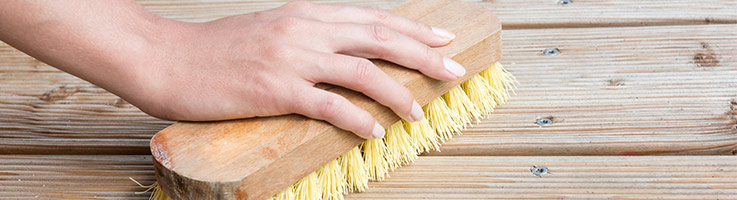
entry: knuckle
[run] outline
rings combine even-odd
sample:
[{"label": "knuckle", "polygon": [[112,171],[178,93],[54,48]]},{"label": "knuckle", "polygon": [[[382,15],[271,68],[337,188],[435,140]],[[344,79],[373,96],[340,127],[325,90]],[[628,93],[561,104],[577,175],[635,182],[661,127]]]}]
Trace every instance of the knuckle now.
[{"label": "knuckle", "polygon": [[378,7],[374,6],[368,6],[370,7],[365,7],[366,11],[377,20],[377,22],[383,21],[384,20],[388,18],[388,17],[392,14],[387,11]]},{"label": "knuckle", "polygon": [[287,45],[270,45],[262,48],[262,52],[264,53],[265,58],[286,60],[284,59],[286,58],[293,58],[295,53],[295,49]]},{"label": "knuckle", "polygon": [[386,27],[381,25],[373,24],[370,27],[372,34],[376,40],[376,41],[383,42],[388,41],[390,38],[390,30]]},{"label": "knuckle", "polygon": [[442,57],[437,51],[429,47],[425,47],[425,49],[424,53],[420,59],[428,64],[422,65],[425,66],[433,66],[434,63],[432,62],[440,61],[440,57]]},{"label": "knuckle", "polygon": [[373,70],[374,64],[370,61],[366,59],[361,59],[356,62],[356,64],[354,70],[354,76],[353,78],[355,82],[356,83],[362,87],[364,87],[369,84],[373,81],[376,75],[374,75]]},{"label": "knuckle", "polygon": [[399,103],[398,108],[403,111],[407,111],[406,112],[402,114],[409,114],[411,111],[412,105],[415,100],[413,95],[410,90],[405,87],[401,87],[403,88],[401,94],[396,97]]},{"label": "knuckle", "polygon": [[416,22],[416,33],[421,33],[432,32],[432,28],[428,25],[424,23],[420,22]]},{"label": "knuckle", "polygon": [[328,121],[335,118],[338,114],[340,110],[341,104],[343,102],[341,97],[331,96],[329,96],[325,98],[317,105],[318,111],[317,115]]},{"label": "knuckle", "polygon": [[281,17],[274,20],[269,24],[269,27],[273,32],[285,34],[292,34],[298,32],[302,26],[306,23],[307,23],[306,20],[297,17],[293,17],[289,16],[290,17]]}]

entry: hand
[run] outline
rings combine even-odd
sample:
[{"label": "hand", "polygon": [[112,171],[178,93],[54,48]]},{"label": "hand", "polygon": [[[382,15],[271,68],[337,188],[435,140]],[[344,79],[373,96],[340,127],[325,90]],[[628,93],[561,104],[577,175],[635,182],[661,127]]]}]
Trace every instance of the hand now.
[{"label": "hand", "polygon": [[[137,5],[131,2],[76,2],[91,7],[103,7],[107,4],[123,4],[105,9],[93,8],[82,9],[52,2],[45,2],[59,6],[54,11],[66,9],[70,12],[83,9],[89,16],[83,19],[95,24],[96,29],[88,30],[93,37],[86,36],[74,41],[65,37],[58,39],[72,44],[60,43],[62,48],[89,41],[89,45],[106,44],[98,50],[104,55],[94,57],[94,51],[86,50],[70,55],[48,53],[36,48],[42,44],[24,46],[23,40],[11,37],[10,41],[36,58],[47,58],[50,64],[88,80],[120,96],[150,115],[163,119],[201,121],[232,119],[295,113],[322,120],[366,138],[378,138],[384,136],[384,130],[368,112],[354,105],[342,96],[314,87],[318,83],[329,83],[361,92],[393,110],[400,117],[409,121],[420,120],[425,116],[410,91],[375,66],[367,58],[383,59],[417,70],[430,77],[442,80],[454,80],[465,73],[465,68],[429,47],[447,45],[454,37],[453,33],[394,15],[381,9],[368,7],[320,5],[305,1],[296,1],[271,10],[228,17],[205,23],[185,23],[161,18],[143,12],[110,12],[126,6]],[[136,34],[135,40],[128,40],[108,30]],[[81,54],[88,55],[85,59],[69,60],[64,58]],[[53,20],[64,21],[67,12],[54,16]],[[112,66],[111,69],[99,69],[94,66]],[[70,22],[71,30],[81,26]],[[59,32],[47,29],[43,34]],[[111,17],[93,15],[116,15]]]},{"label": "hand", "polygon": [[343,129],[351,131],[365,138],[378,138],[384,136],[383,129],[368,112],[354,105],[342,96],[314,87],[316,83],[327,83],[341,86],[361,92],[392,109],[396,114],[406,120],[413,121],[422,119],[424,115],[410,91],[383,72],[366,58],[382,58],[419,71],[433,78],[452,81],[466,72],[462,67],[428,46],[438,46],[448,44],[454,38],[451,33],[394,15],[378,8],[364,7],[320,5],[305,1],[296,1],[272,10],[229,17],[202,24],[179,24],[179,32],[150,59],[160,61],[147,72],[151,77],[152,85],[157,85],[155,94],[140,95],[130,98],[142,98],[136,106],[156,117],[179,120],[217,120],[298,113],[312,118],[325,120]]}]

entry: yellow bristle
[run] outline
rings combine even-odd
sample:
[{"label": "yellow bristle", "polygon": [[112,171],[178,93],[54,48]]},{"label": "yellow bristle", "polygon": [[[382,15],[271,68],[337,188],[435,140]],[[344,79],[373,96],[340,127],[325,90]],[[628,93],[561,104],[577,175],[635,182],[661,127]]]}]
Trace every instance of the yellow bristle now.
[{"label": "yellow bristle", "polygon": [[275,195],[270,199],[274,200],[292,200],[296,198],[294,185],[290,185],[290,186],[281,191]]},{"label": "yellow bristle", "polygon": [[497,103],[491,93],[487,81],[482,75],[476,75],[471,78],[462,84],[464,90],[471,101],[478,108],[479,108],[484,115],[492,112],[497,105]]},{"label": "yellow bristle", "polygon": [[401,121],[404,123],[405,129],[408,133],[412,141],[413,148],[418,154],[423,152],[427,152],[438,149],[440,144],[439,141],[439,137],[432,128],[429,123],[427,119],[422,120],[413,122]]},{"label": "yellow bristle", "polygon": [[363,192],[368,186],[368,177],[366,168],[358,146],[347,152],[339,158],[342,173],[344,174],[347,183],[345,192],[355,192],[353,191]]},{"label": "yellow bristle", "polygon": [[313,172],[296,182],[295,185],[296,199],[303,200],[315,200],[321,198],[321,190],[320,185],[318,181],[317,172]]},{"label": "yellow bristle", "polygon": [[459,85],[450,90],[450,91],[442,96],[445,101],[452,112],[454,112],[459,116],[461,120],[463,125],[469,124],[472,120],[477,121],[481,118],[483,114],[481,112],[471,101],[463,90],[461,86]]},{"label": "yellow bristle", "polygon": [[370,180],[379,181],[383,180],[387,173],[389,168],[388,164],[386,160],[387,152],[387,148],[383,138],[378,139],[371,139],[367,140],[362,144],[363,152],[364,163],[368,171],[368,176]]},{"label": "yellow bristle", "polygon": [[388,150],[387,161],[391,170],[401,166],[401,165],[409,163],[414,161],[417,157],[417,153],[413,146],[412,140],[409,135],[405,130],[402,122],[400,121],[392,125],[387,129],[385,137],[386,143]]},{"label": "yellow bristle", "polygon": [[452,134],[460,131],[463,127],[462,121],[458,115],[454,112],[453,113],[441,97],[437,98],[426,106],[425,109],[426,116],[431,126],[439,136],[442,143],[451,138],[452,138]]},{"label": "yellow bristle", "polygon": [[323,200],[342,200],[343,198],[344,189],[346,186],[346,182],[345,177],[340,167],[337,158],[324,166],[318,170],[318,178],[321,185],[321,192]]},{"label": "yellow bristle", "polygon": [[497,62],[495,64],[481,72],[480,74],[486,79],[491,92],[496,102],[500,104],[506,102],[507,99],[509,99],[510,91],[514,94],[514,89],[518,83],[515,77],[511,75],[512,74],[505,70],[501,64]]},{"label": "yellow bristle", "polygon": [[161,190],[160,186],[157,185],[155,189],[153,190],[151,195],[149,199],[150,200],[171,200],[171,198],[170,198]]}]

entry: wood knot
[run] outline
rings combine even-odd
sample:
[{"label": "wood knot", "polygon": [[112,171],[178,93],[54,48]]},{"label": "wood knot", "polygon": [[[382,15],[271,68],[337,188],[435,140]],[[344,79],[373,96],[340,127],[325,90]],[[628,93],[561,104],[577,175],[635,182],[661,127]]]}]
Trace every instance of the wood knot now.
[{"label": "wood knot", "polygon": [[625,85],[624,80],[620,79],[612,79],[608,81],[610,87],[611,86],[623,86]]},{"label": "wood knot", "polygon": [[118,98],[113,104],[113,106],[120,108],[124,108],[128,106],[129,104],[128,102],[121,98]]},{"label": "wood knot", "polygon": [[61,100],[65,99],[68,97],[73,95],[79,91],[79,87],[68,87],[65,85],[58,87],[51,90],[43,94],[39,99],[45,101],[49,102]]},{"label": "wood knot", "polygon": [[700,67],[714,67],[718,65],[719,64],[719,60],[717,59],[717,55],[714,53],[696,53],[693,59],[695,63]]}]

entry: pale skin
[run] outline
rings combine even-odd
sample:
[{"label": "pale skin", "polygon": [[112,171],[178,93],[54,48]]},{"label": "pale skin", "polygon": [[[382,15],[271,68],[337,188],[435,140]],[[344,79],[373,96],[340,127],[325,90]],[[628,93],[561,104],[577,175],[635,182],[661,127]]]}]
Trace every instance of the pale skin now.
[{"label": "pale skin", "polygon": [[447,45],[455,36],[450,32],[401,17],[377,8],[369,7],[322,5],[304,1],[291,2],[275,9],[233,16],[203,23],[188,23],[167,19],[150,13],[135,2],[126,0],[106,1],[80,0],[8,0],[0,4],[0,40],[50,65],[95,84],[121,97],[151,116],[169,120],[206,121],[280,115],[295,113],[322,120],[367,139],[384,137],[384,130],[369,113],[339,95],[314,87],[318,83],[334,84],[363,93],[391,109],[400,117],[409,121],[421,120],[424,116],[412,93],[371,63],[368,59],[384,59],[418,71],[430,77],[441,80],[454,80],[465,74],[465,69],[457,63],[443,56],[431,47]]}]

